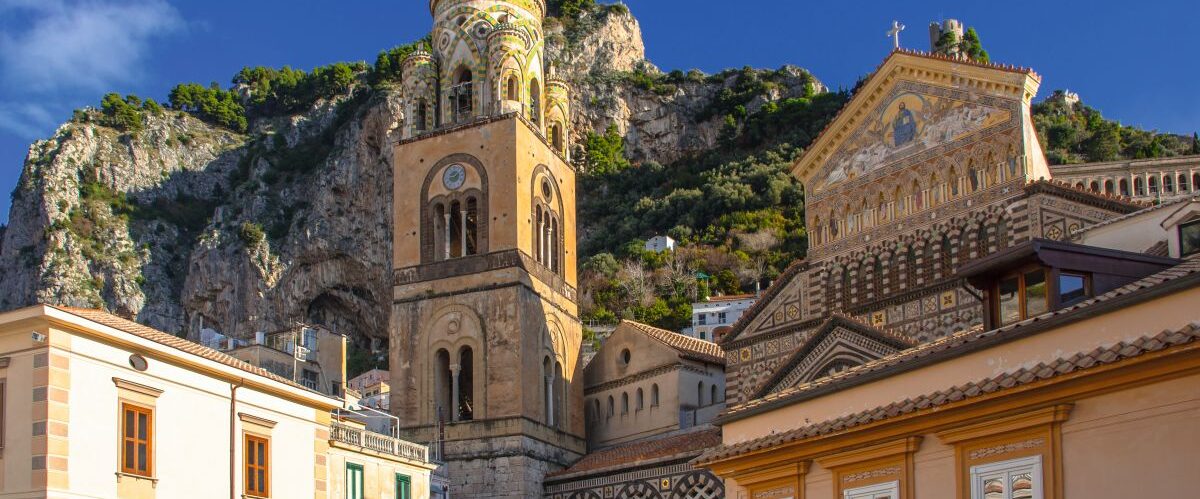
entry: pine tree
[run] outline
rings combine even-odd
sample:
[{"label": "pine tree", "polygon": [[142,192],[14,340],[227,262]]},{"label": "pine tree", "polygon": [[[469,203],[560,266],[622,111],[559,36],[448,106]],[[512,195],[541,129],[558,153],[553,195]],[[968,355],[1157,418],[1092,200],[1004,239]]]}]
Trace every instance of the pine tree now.
[{"label": "pine tree", "polygon": [[1192,140],[1191,150],[1190,153],[1193,154],[1200,154],[1200,133],[1194,132]]},{"label": "pine tree", "polygon": [[972,60],[983,63],[989,63],[990,59],[987,51],[983,49],[978,34],[972,26],[965,32],[961,47],[961,51],[965,54]]}]

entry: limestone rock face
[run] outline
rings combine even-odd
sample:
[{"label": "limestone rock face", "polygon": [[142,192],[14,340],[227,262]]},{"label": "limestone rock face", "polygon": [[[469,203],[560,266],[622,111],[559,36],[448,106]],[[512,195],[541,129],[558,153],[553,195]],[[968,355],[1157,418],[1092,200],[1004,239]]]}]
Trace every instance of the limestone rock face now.
[{"label": "limestone rock face", "polygon": [[[350,93],[316,104],[293,116],[256,120],[247,134],[235,133],[173,110],[147,116],[144,130],[130,134],[102,124],[99,111],[83,111],[49,138],[32,144],[13,198],[8,228],[0,233],[0,310],[41,302],[102,308],[158,328],[196,338],[201,327],[243,337],[305,321],[322,323],[364,345],[371,338],[386,338],[391,296],[392,148],[403,120],[400,90],[386,85],[374,89],[361,80]],[[737,82],[735,77],[697,77],[674,82],[667,92],[633,83],[630,74],[662,74],[646,60],[639,22],[626,12],[614,10],[587,16],[571,29],[549,22],[547,56],[556,74],[572,84],[573,142],[581,144],[589,131],[600,133],[612,123],[625,136],[630,160],[667,163],[714,146],[723,118],[702,113],[719,93]],[[784,83],[746,107],[799,94],[804,84]]]}]

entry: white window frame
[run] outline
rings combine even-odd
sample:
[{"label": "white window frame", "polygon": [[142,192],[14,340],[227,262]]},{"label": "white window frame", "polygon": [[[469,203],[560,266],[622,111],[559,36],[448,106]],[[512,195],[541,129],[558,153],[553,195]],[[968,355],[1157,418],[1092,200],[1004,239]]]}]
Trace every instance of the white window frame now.
[{"label": "white window frame", "polygon": [[1006,487],[1003,499],[1011,499],[1012,495],[1011,485],[1013,475],[1027,472],[1031,475],[1033,483],[1031,499],[1043,499],[1042,455],[1035,455],[1027,457],[973,466],[971,468],[971,499],[984,499],[983,485],[986,480],[999,476],[1003,477]]},{"label": "white window frame", "polygon": [[883,498],[894,499],[899,499],[900,484],[899,481],[893,481],[873,485],[843,490],[843,499],[879,499]]}]

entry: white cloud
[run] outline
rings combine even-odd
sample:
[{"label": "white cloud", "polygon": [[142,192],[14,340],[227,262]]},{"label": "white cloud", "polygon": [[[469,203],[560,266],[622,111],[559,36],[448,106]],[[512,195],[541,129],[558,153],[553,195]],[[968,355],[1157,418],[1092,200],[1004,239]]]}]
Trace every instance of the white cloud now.
[{"label": "white cloud", "polygon": [[182,30],[185,24],[178,11],[163,0],[0,0],[0,14],[29,21],[20,27],[6,22],[5,32],[0,34],[0,73],[7,88],[28,94],[55,93],[65,91],[109,91],[116,85],[135,81],[141,74],[147,53],[156,39]]},{"label": "white cloud", "polygon": [[0,102],[0,130],[8,132],[24,139],[31,139],[43,136],[48,131],[54,128],[59,120],[52,111],[39,104],[31,102]]}]

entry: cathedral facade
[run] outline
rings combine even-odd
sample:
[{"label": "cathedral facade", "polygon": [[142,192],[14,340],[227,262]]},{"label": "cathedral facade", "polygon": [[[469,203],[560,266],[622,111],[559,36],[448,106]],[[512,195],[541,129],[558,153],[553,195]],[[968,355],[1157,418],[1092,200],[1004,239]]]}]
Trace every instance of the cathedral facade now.
[{"label": "cathedral facade", "polygon": [[453,495],[465,497],[540,497],[544,475],[573,463],[585,450],[580,353],[581,331],[576,300],[575,177],[565,145],[569,86],[545,74],[542,24],[546,8],[543,0],[433,0],[432,52],[416,51],[404,62],[405,120],[394,156],[394,292],[391,319],[391,409],[399,418],[402,433],[415,440],[433,442],[448,468]]},{"label": "cathedral facade", "polygon": [[[858,323],[858,330],[885,330],[902,341],[923,343],[983,324],[981,302],[954,273],[961,265],[1034,237],[1064,240],[1076,229],[1139,209],[1129,198],[1094,194],[1052,181],[1029,112],[1041,78],[1030,70],[899,51],[888,57],[792,169],[806,187],[806,221],[811,240],[807,259],[793,263],[725,338],[729,404],[736,405],[883,356],[891,352],[885,343],[847,328],[836,328],[844,339],[822,333],[837,321]],[[815,348],[826,355],[797,364],[796,353]]]}]

